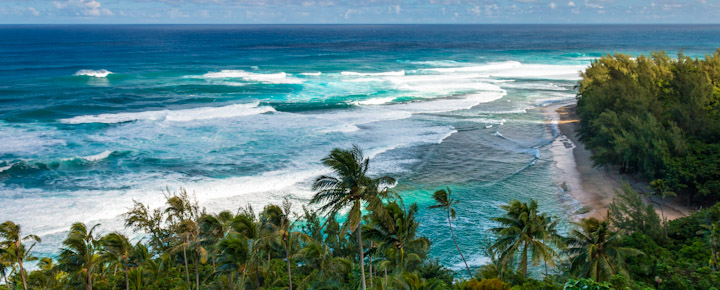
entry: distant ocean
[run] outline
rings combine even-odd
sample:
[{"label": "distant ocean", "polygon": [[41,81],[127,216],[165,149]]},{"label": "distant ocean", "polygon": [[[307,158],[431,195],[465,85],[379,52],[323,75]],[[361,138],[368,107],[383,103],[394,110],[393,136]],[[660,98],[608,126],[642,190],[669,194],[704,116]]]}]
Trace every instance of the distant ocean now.
[{"label": "distant ocean", "polygon": [[328,171],[319,162],[333,148],[359,144],[372,159],[372,173],[390,175],[400,179],[395,189],[409,202],[419,203],[421,232],[433,241],[431,256],[458,270],[461,265],[440,212],[428,211],[433,191],[449,186],[458,198],[456,230],[460,244],[473,267],[488,262],[483,250],[490,241],[491,217],[501,214],[500,205],[514,199],[538,199],[542,209],[566,221],[579,205],[559,189],[547,146],[557,134],[535,107],[573,99],[580,71],[605,52],[621,52],[635,55],[663,49],[673,56],[680,50],[690,56],[702,56],[720,47],[720,26],[449,25],[227,26],[140,25],[134,26],[0,26],[0,221],[11,220],[21,224],[25,232],[42,235],[43,243],[35,249],[42,255],[52,254],[72,222],[102,223],[104,232],[123,228],[120,216],[134,199],[160,207],[164,188],[175,190],[182,186],[195,193],[210,212],[252,204],[257,209],[288,196],[299,207],[311,198],[311,179]]}]

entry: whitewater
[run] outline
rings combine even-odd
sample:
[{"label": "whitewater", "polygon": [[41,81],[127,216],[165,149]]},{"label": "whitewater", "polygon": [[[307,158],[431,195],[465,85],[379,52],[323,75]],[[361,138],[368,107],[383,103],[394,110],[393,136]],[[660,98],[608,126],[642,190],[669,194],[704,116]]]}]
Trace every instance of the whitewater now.
[{"label": "whitewater", "polygon": [[[188,189],[210,213],[250,205],[256,209],[289,198],[297,211],[311,199],[313,178],[330,172],[319,161],[334,148],[358,144],[372,160],[370,174],[395,176],[399,182],[394,188],[407,202],[419,203],[420,232],[433,242],[431,254],[449,267],[460,268],[461,262],[452,251],[444,220],[425,208],[432,204],[431,193],[449,185],[459,201],[456,232],[473,268],[485,263],[490,218],[500,213],[499,206],[513,199],[537,199],[544,210],[566,222],[579,205],[559,189],[553,178],[552,156],[547,146],[556,136],[537,108],[553,103],[574,100],[581,71],[595,58],[613,49],[635,55],[652,50],[678,51],[685,42],[676,31],[659,29],[651,38],[634,37],[647,31],[642,28],[494,26],[383,26],[373,27],[217,26],[183,28],[158,26],[50,27],[34,30],[21,27],[1,30],[0,58],[0,221],[11,220],[22,225],[24,232],[38,234],[44,241],[35,248],[39,255],[54,255],[72,222],[101,223],[100,232],[119,230],[139,239],[143,235],[124,229],[122,217],[135,200],[157,207],[163,206],[163,190]],[[702,55],[712,48],[698,44],[684,53]],[[132,32],[133,42],[119,41]],[[69,37],[81,33],[82,39]]]}]

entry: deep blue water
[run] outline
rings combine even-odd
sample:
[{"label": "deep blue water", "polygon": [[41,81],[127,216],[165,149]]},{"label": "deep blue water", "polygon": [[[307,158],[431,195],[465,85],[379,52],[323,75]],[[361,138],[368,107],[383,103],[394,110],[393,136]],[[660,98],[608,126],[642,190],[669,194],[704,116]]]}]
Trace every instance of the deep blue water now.
[{"label": "deep blue water", "polygon": [[[512,199],[538,199],[543,209],[566,221],[578,204],[559,190],[548,145],[555,137],[536,107],[574,98],[578,72],[604,53],[620,52],[635,55],[661,50],[700,57],[720,47],[720,26],[588,25],[449,25],[226,26],[178,25],[95,26],[0,26],[0,220],[11,219],[23,225],[25,230],[45,237],[40,253],[51,253],[72,221],[100,222],[107,231],[123,227],[119,217],[134,199],[160,206],[164,187],[184,187],[196,192],[201,203],[210,210],[231,209],[250,203],[258,208],[288,196],[299,206],[313,195],[308,186],[313,177],[326,172],[319,162],[332,148],[359,144],[373,160],[373,173],[399,177],[398,191],[424,208],[430,205],[430,192],[449,185],[459,199],[457,229],[460,244],[475,267],[486,261],[482,251],[488,242],[489,217],[500,214],[498,206]],[[432,255],[453,268],[461,266],[440,213],[421,210],[421,232],[433,241]]]}]

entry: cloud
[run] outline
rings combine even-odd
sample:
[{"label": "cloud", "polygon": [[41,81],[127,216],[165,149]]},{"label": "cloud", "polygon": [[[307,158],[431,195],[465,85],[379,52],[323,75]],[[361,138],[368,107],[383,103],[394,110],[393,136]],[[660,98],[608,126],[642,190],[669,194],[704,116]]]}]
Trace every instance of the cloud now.
[{"label": "cloud", "polygon": [[549,5],[551,9],[556,9],[557,5],[553,2],[549,2],[551,3]]},{"label": "cloud", "polygon": [[33,7],[28,7],[28,9],[31,13],[31,14],[35,16],[39,16],[41,14]]},{"label": "cloud", "polygon": [[63,10],[76,16],[96,17],[101,16],[110,16],[114,15],[112,11],[106,8],[101,8],[101,3],[97,1],[93,0],[66,0],[65,2],[55,1],[52,2],[54,7],[59,10]]},{"label": "cloud", "polygon": [[569,1],[568,4],[569,7],[575,7],[575,3],[573,1]]}]

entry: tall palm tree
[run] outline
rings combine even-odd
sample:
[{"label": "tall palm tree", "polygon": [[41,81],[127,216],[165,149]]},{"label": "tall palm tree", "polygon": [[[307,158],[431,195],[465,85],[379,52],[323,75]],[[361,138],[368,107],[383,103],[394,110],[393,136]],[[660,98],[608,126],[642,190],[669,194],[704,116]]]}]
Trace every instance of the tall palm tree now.
[{"label": "tall palm tree", "polygon": [[84,223],[76,223],[71,226],[71,229],[63,243],[64,247],[60,251],[59,261],[64,270],[69,272],[73,272],[81,277],[84,281],[86,289],[92,290],[93,284],[93,276],[95,269],[98,265],[100,260],[97,254],[99,247],[99,242],[94,235],[94,230],[101,224],[97,224],[88,229]]},{"label": "tall palm tree", "polygon": [[454,207],[452,206],[460,202],[453,199],[451,195],[452,193],[448,186],[447,191],[443,189],[437,191],[433,193],[433,197],[437,203],[434,205],[429,207],[429,209],[433,209],[437,208],[441,209],[447,213],[447,218],[449,227],[453,241],[466,267],[469,277],[473,276],[467,263],[466,259],[460,249],[455,236],[452,225],[452,220],[456,218],[456,213]]},{"label": "tall palm tree", "polygon": [[[36,243],[40,242],[40,238],[36,235],[27,235],[23,237],[21,233],[21,226],[10,221],[6,221],[0,225],[0,245],[7,253],[15,258],[14,262],[18,264],[19,269],[23,285],[23,289],[27,289],[27,274],[24,265],[24,261],[31,261],[36,259],[29,254]],[[34,241],[27,249],[22,241]]]},{"label": "tall palm tree", "polygon": [[381,216],[384,211],[382,204],[382,198],[388,196],[387,186],[395,183],[394,179],[387,176],[372,178],[367,175],[369,168],[369,161],[356,144],[349,150],[337,148],[332,150],[330,154],[322,160],[323,164],[333,170],[334,175],[322,175],[315,180],[312,188],[316,192],[310,202],[312,204],[322,204],[320,210],[327,213],[328,219],[335,219],[336,214],[343,209],[350,207],[347,219],[343,227],[351,231],[357,231],[359,248],[362,288],[367,289],[366,284],[364,264],[364,255],[361,225],[361,220],[363,203],[367,203],[367,208],[372,211],[377,211]]},{"label": "tall palm tree", "polygon": [[661,215],[665,237],[667,238],[668,235],[667,230],[667,221],[664,215],[665,197],[673,197],[678,195],[674,192],[669,190],[669,187],[665,185],[664,181],[662,179],[658,179],[650,182],[650,186],[652,190],[651,194],[660,197],[661,201],[660,205],[661,207]]},{"label": "tall palm tree", "polygon": [[599,221],[594,218],[588,218],[581,221],[578,225],[580,229],[576,229],[572,230],[568,238],[568,251],[571,261],[571,270],[583,277],[590,278],[599,282],[608,281],[612,275],[620,273],[627,274],[624,262],[626,257],[643,254],[639,250],[620,246],[620,238],[618,234],[610,230],[610,226],[607,220]]},{"label": "tall palm tree", "polygon": [[502,275],[507,264],[510,263],[519,251],[520,257],[518,268],[522,275],[527,277],[528,259],[530,259],[534,266],[537,266],[541,260],[554,267],[553,259],[557,254],[550,244],[561,246],[562,239],[555,230],[555,222],[552,217],[546,215],[538,212],[538,206],[536,200],[531,200],[529,204],[521,202],[517,200],[513,200],[509,204],[501,206],[506,212],[502,217],[492,218],[493,221],[500,223],[500,227],[491,229],[498,237],[489,250],[500,253],[501,275]]},{"label": "tall palm tree", "polygon": [[217,242],[216,248],[219,252],[218,265],[217,271],[221,273],[227,273],[228,277],[229,289],[234,289],[234,278],[235,274],[241,271],[244,273],[246,269],[246,265],[248,258],[248,242],[246,238],[240,234],[235,232],[232,232]]},{"label": "tall palm tree", "polygon": [[102,255],[105,260],[118,264],[122,267],[125,278],[126,290],[130,290],[130,282],[129,275],[131,254],[133,254],[134,248],[127,237],[117,232],[113,232],[103,237],[100,241],[102,248]]},{"label": "tall palm tree", "polygon": [[386,211],[394,222],[390,224],[386,224],[383,219],[375,214],[371,214],[371,221],[369,225],[365,226],[366,235],[369,239],[380,243],[379,248],[384,251],[387,257],[394,260],[390,262],[399,270],[407,269],[407,260],[418,261],[422,260],[426,255],[430,243],[428,239],[424,237],[417,237],[417,228],[419,224],[416,220],[415,216],[418,210],[417,204],[413,204],[408,208],[401,207],[401,201],[392,201],[385,206]]},{"label": "tall palm tree", "polygon": [[697,232],[704,237],[710,247],[711,251],[711,257],[710,262],[713,273],[715,273],[717,265],[718,246],[720,245],[720,222],[715,222],[713,223],[700,225],[703,229]]}]

